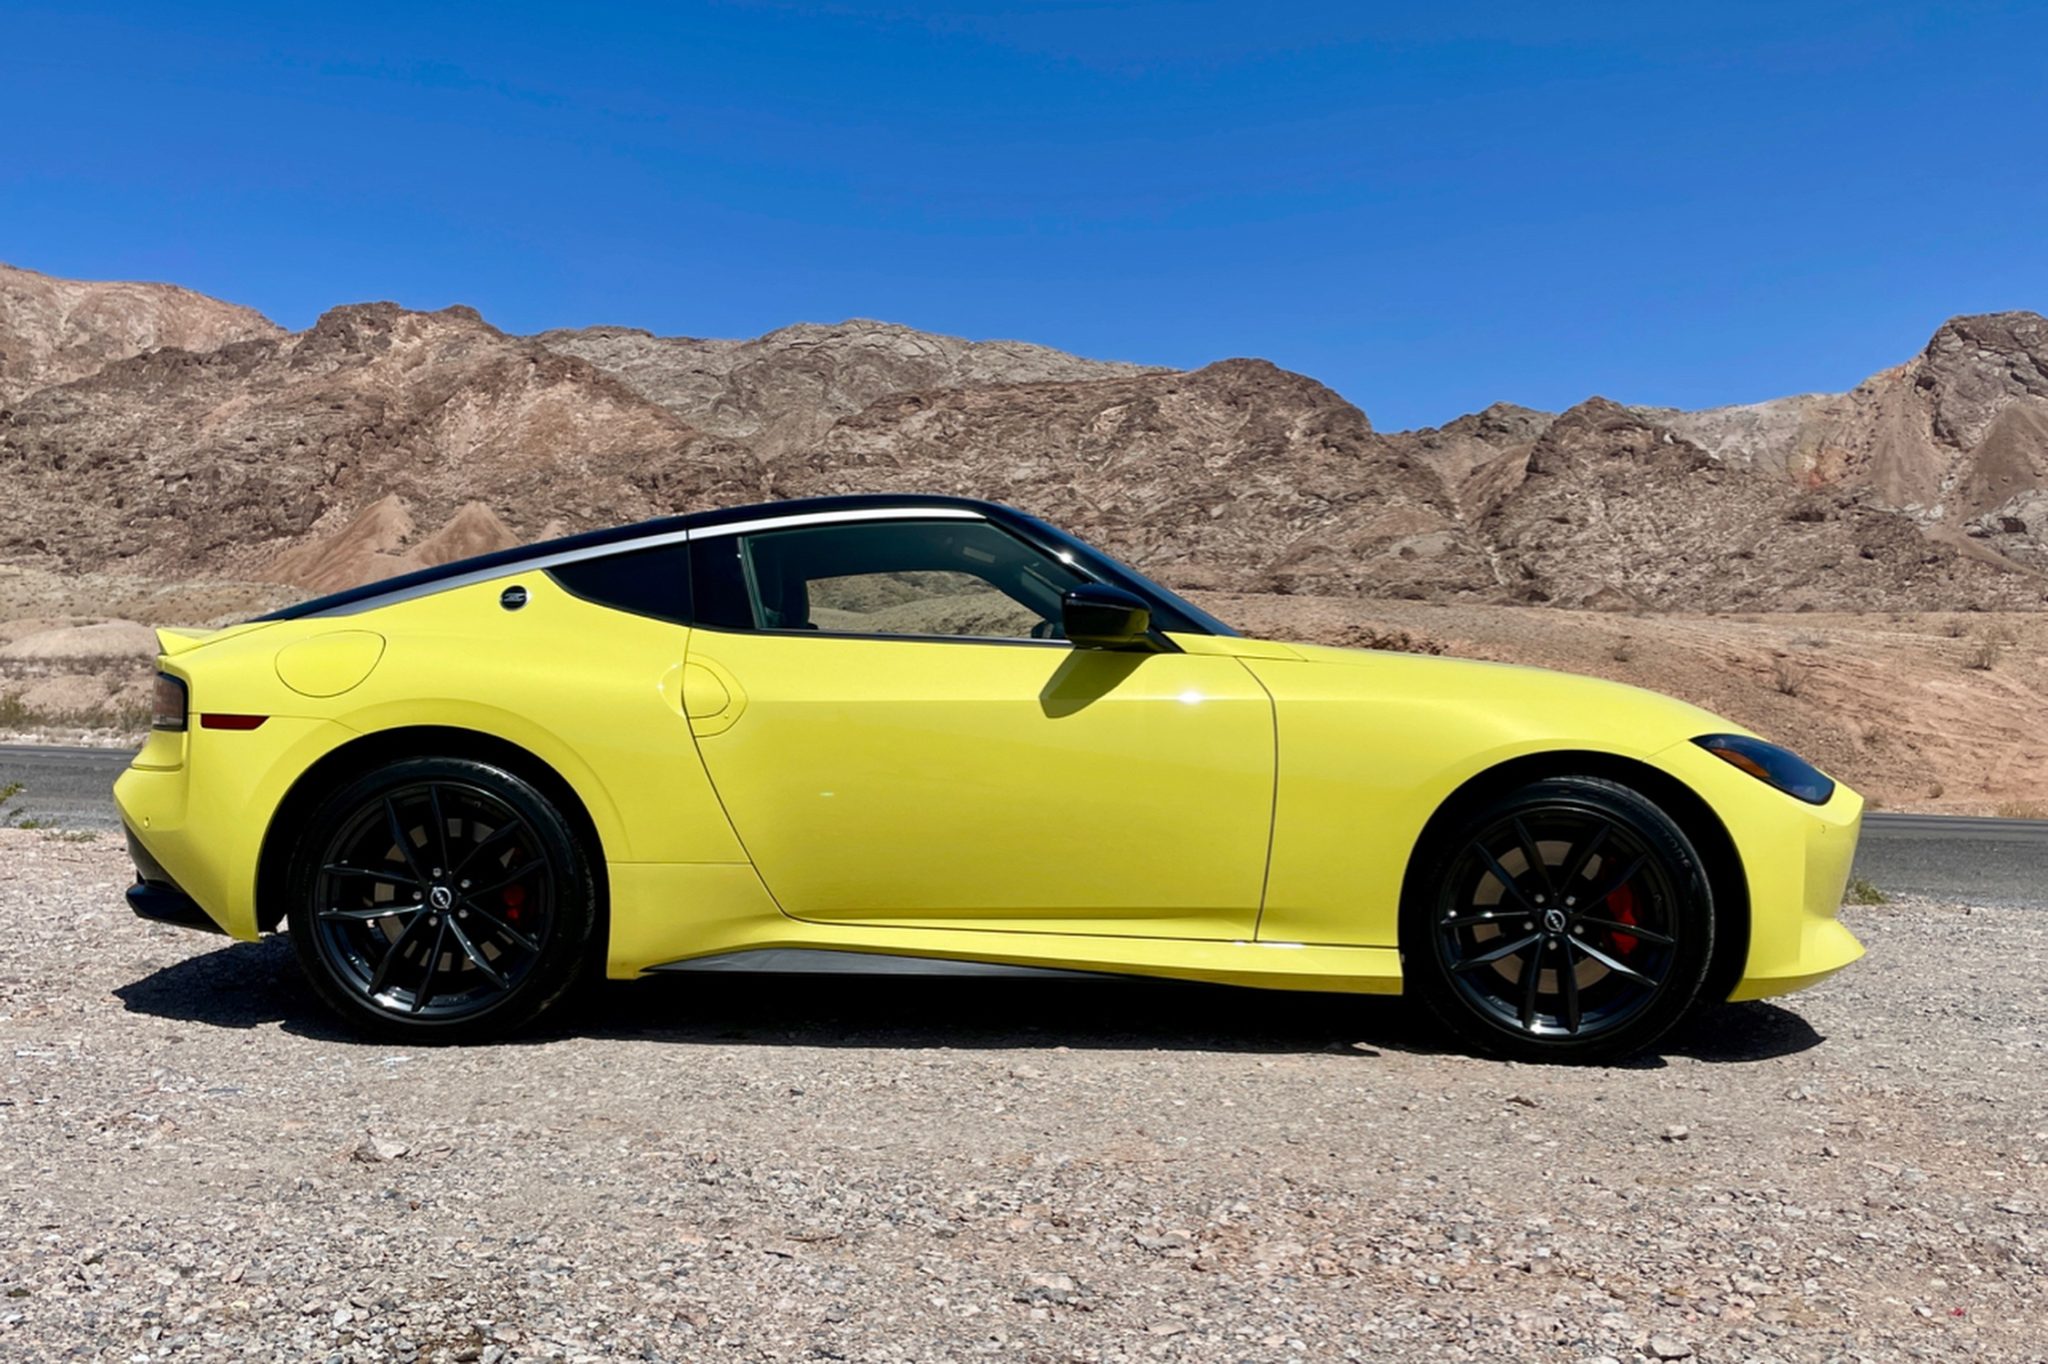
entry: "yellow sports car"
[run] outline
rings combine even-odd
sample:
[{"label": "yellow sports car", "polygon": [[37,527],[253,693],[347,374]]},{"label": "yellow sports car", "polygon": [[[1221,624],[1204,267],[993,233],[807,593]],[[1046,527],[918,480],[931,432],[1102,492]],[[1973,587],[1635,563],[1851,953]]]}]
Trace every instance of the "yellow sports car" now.
[{"label": "yellow sports car", "polygon": [[1419,995],[1465,1043],[1519,1058],[1605,1059],[1651,1045],[1701,1001],[1765,997],[1813,984],[1861,955],[1837,917],[1863,802],[1798,757],[1687,704],[1601,680],[1478,662],[1253,640],[1042,520],[996,504],[926,495],[793,501],[673,517],[483,556],[346,591],[215,632],[164,630],[151,737],[115,788],[140,876],[129,900],[141,915],[252,937],[285,924],[315,991],[352,1023],[413,1039],[494,1037],[532,1021],[584,976],[685,971],[1093,972],[1134,974],[1277,988]]}]

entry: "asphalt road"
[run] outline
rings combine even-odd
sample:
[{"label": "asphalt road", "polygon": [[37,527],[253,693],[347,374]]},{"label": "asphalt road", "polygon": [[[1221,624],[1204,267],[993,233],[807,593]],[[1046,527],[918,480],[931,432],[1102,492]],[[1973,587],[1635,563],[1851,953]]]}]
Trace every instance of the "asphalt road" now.
[{"label": "asphalt road", "polygon": [[[1889,894],[1910,894],[1981,904],[2048,908],[2048,821],[1877,813],[1867,817],[1855,872]],[[69,828],[114,830],[120,827],[109,795],[112,782],[132,756],[127,750],[0,744],[0,788],[19,781],[24,789],[0,810],[0,819]]]}]

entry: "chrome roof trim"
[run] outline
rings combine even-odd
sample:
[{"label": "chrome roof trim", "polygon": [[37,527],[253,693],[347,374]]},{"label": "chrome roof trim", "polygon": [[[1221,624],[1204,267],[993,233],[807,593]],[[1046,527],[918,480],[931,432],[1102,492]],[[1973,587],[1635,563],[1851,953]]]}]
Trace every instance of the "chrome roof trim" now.
[{"label": "chrome roof trim", "polygon": [[348,616],[467,586],[623,552],[685,542],[690,538],[690,531],[682,530],[541,556],[515,563],[498,565],[350,602],[301,617],[307,619]]},{"label": "chrome roof trim", "polygon": [[810,525],[896,519],[932,520],[936,519],[987,520],[983,513],[972,508],[919,506],[911,504],[895,507],[879,507],[773,516],[745,521],[696,527],[690,532],[691,538],[701,539]]},{"label": "chrome roof trim", "polygon": [[300,617],[307,620],[348,616],[464,587],[577,562],[706,538],[820,524],[911,518],[922,520],[937,519],[987,520],[981,512],[968,508],[910,505],[805,513],[665,532],[540,556],[514,563],[501,564],[344,603]]}]

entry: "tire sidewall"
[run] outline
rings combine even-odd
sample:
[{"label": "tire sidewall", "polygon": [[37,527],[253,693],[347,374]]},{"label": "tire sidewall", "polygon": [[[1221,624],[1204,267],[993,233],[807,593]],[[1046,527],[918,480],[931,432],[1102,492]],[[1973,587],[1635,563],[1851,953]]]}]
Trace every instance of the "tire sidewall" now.
[{"label": "tire sidewall", "polygon": [[[1568,776],[1534,781],[1494,797],[1473,802],[1448,821],[1420,857],[1401,909],[1401,944],[1405,983],[1463,1043],[1487,1053],[1524,1061],[1590,1063],[1619,1060],[1652,1047],[1684,1019],[1699,998],[1713,961],[1716,911],[1710,882],[1695,847],[1675,820],[1637,790],[1603,778]],[[1505,1025],[1476,1008],[1458,990],[1440,956],[1436,929],[1448,877],[1460,853],[1479,833],[1512,816],[1540,809],[1590,812],[1623,823],[1661,858],[1677,899],[1673,912],[1679,939],[1671,967],[1657,995],[1645,1009],[1614,1030],[1586,1038],[1534,1037]]]},{"label": "tire sidewall", "polygon": [[[388,763],[350,779],[317,805],[295,841],[285,880],[289,934],[302,968],[322,1000],[352,1026],[386,1037],[414,1042],[464,1042],[501,1038],[525,1027],[587,974],[599,920],[598,893],[588,854],[557,806],[524,778],[494,764],[467,758],[421,757]],[[553,889],[555,924],[534,968],[511,990],[479,1012],[454,1019],[411,1018],[376,1007],[328,959],[313,915],[320,861],[331,832],[368,803],[395,790],[428,783],[467,784],[481,788],[513,809],[541,842],[559,878]]]}]

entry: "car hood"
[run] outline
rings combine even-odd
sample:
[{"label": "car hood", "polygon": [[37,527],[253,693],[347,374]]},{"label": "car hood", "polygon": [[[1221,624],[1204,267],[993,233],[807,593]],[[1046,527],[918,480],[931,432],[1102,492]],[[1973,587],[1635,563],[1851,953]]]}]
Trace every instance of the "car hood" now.
[{"label": "car hood", "polygon": [[1654,691],[1604,679],[1531,666],[1422,654],[1291,643],[1289,649],[1302,663],[1349,670],[1375,690],[1390,689],[1479,708],[1514,727],[1560,738],[1599,738],[1605,745],[1645,755],[1709,733],[1754,733],[1704,708]]}]

